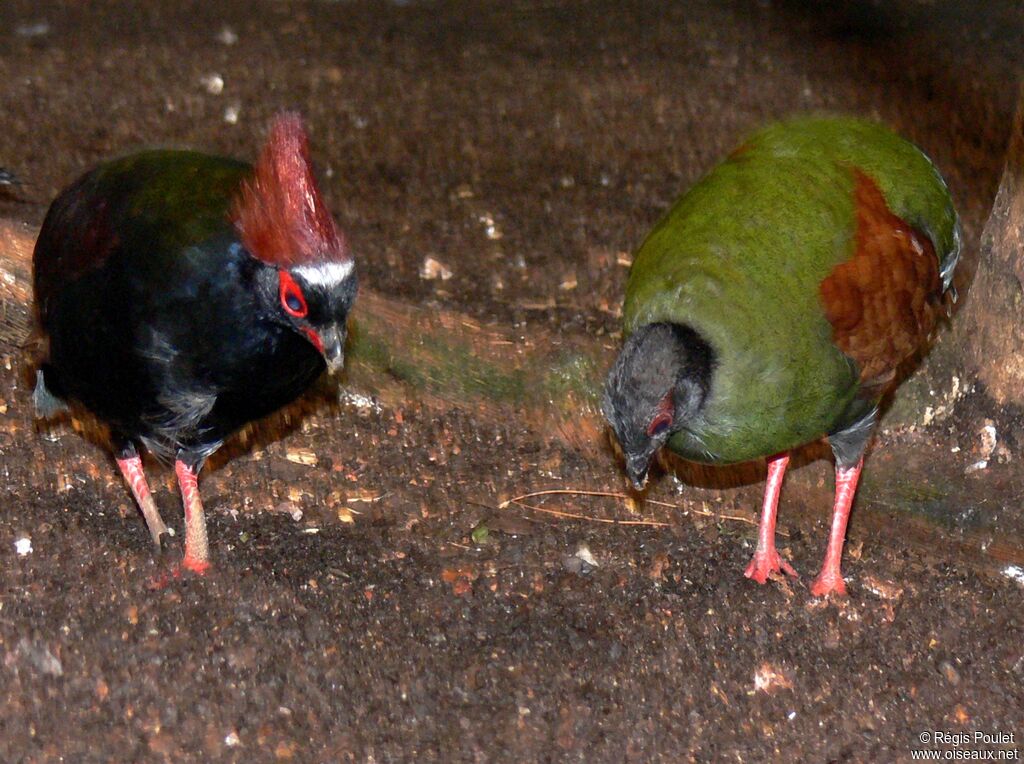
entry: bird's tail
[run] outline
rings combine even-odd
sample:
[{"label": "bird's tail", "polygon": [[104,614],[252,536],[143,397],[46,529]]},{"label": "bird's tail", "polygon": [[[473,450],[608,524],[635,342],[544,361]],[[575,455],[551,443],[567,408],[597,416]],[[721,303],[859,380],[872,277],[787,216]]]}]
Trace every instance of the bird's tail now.
[{"label": "bird's tail", "polygon": [[67,410],[68,406],[47,387],[45,376],[45,369],[41,367],[36,370],[36,382],[32,397],[32,400],[36,410],[36,417],[42,419],[49,419]]}]

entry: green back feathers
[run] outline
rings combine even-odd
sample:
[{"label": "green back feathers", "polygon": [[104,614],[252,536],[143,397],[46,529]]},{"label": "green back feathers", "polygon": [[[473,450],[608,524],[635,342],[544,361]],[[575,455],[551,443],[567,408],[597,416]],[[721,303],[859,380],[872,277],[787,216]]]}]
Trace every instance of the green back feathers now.
[{"label": "green back feathers", "polygon": [[41,229],[34,257],[34,287],[40,318],[46,317],[56,289],[102,267],[111,258],[129,258],[134,266],[161,271],[173,266],[179,253],[214,237],[233,233],[228,213],[230,204],[243,178],[251,172],[248,164],[186,151],[149,151],[105,162],[77,180],[52,203]]},{"label": "green back feathers", "polygon": [[959,257],[960,234],[956,212],[945,182],[930,159],[914,145],[882,125],[850,118],[802,119],[779,123],[766,128],[751,139],[749,145],[781,157],[818,157],[823,161],[858,168],[878,184],[892,212],[931,238],[944,273],[951,272],[950,260]]},{"label": "green back feathers", "polygon": [[96,168],[87,181],[98,198],[107,200],[111,222],[127,240],[128,248],[142,253],[156,251],[175,252],[229,229],[229,208],[242,180],[250,174],[251,168],[247,163],[190,151],[152,150],[109,161]]},{"label": "green back feathers", "polygon": [[820,302],[819,285],[835,266],[851,258],[855,243],[854,167],[875,180],[892,212],[931,237],[941,263],[954,262],[959,245],[955,214],[947,189],[930,161],[917,148],[880,125],[849,119],[801,119],[775,124],[759,132],[682,196],[651,232],[638,251],[627,286],[624,310],[626,332],[656,320],[687,324],[702,334],[715,350],[718,362],[704,419],[674,437],[670,446],[689,458],[710,461],[740,461],[791,448],[849,423],[859,387],[855,363],[836,348]]}]

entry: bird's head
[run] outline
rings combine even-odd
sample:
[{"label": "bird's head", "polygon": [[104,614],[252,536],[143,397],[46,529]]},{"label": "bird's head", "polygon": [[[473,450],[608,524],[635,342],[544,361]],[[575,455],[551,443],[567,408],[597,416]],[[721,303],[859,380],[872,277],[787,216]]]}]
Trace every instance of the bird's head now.
[{"label": "bird's head", "polygon": [[308,140],[301,118],[294,114],[282,114],[272,122],[264,148],[250,175],[241,187],[232,207],[232,220],[243,244],[250,254],[264,264],[259,278],[262,301],[274,320],[304,336],[323,356],[329,370],[334,373],[343,366],[348,315],[358,290],[354,260],[345,237],[337,226],[316,185],[309,157]]},{"label": "bird's head", "polygon": [[259,277],[263,304],[276,322],[292,329],[307,339],[323,357],[330,373],[337,373],[343,367],[345,342],[347,338],[347,318],[357,292],[357,278],[350,262],[346,264],[331,264],[319,266],[298,266],[291,269],[265,267]]},{"label": "bird's head", "polygon": [[623,451],[627,474],[638,491],[645,486],[651,459],[673,434],[683,429],[701,413],[708,393],[714,360],[711,348],[692,329],[678,324],[654,323],[639,328],[627,339],[608,376],[602,409]]}]

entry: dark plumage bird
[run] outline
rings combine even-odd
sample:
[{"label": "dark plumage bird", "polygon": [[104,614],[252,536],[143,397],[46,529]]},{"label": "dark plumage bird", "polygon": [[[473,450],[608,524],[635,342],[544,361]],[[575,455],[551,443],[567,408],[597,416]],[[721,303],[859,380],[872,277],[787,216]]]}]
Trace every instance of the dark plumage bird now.
[{"label": "dark plumage bird", "polygon": [[609,375],[603,408],[625,454],[627,472],[638,489],[643,487],[651,458],[663,445],[690,460],[715,464],[769,457],[767,482],[756,553],[745,574],[761,583],[776,572],[796,573],[775,551],[774,532],[778,496],[791,449],[827,435],[836,459],[836,493],[831,532],[824,565],[810,590],[816,595],[846,593],[840,563],[848,516],[882,393],[894,382],[898,366],[925,345],[944,304],[960,251],[959,228],[950,195],[935,167],[916,147],[879,125],[848,119],[800,119],[770,126],[750,139],[677,201],[639,248],[630,274],[624,308],[627,339]]},{"label": "dark plumage bird", "polygon": [[148,489],[137,447],[140,443],[162,458],[174,459],[185,510],[185,568],[200,573],[208,567],[208,543],[196,476],[205,460],[238,428],[279,408],[301,395],[326,368],[335,371],[342,367],[347,317],[358,289],[353,260],[347,243],[320,196],[311,170],[306,133],[298,115],[284,114],[275,119],[256,165],[188,151],[146,151],[99,165],[62,192],[49,209],[34,251],[34,286],[39,326],[48,346],[38,372],[34,399],[40,416],[49,416],[65,401],[76,401],[109,425],[119,466],[138,503],[157,547],[166,529]]}]

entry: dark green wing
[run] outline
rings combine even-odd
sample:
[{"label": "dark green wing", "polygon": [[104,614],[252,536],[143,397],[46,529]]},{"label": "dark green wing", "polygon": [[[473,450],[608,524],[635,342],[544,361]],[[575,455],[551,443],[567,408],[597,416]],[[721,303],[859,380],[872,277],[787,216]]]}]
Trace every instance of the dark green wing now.
[{"label": "dark green wing", "polygon": [[116,253],[158,261],[229,228],[228,214],[232,199],[242,179],[252,170],[245,162],[188,151],[159,150],[139,153],[101,164],[71,185],[51,204],[34,251],[34,286],[39,314],[44,323],[50,302],[58,290],[101,266]]}]

